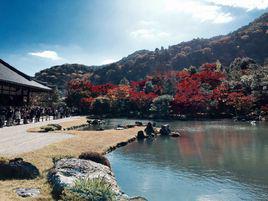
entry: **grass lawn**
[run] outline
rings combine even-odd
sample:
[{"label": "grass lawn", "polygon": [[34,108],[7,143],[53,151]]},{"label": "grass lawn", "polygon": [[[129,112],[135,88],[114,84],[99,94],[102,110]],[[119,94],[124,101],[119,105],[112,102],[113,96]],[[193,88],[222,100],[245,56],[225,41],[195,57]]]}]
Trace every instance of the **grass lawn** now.
[{"label": "grass lawn", "polygon": [[[128,141],[134,138],[139,130],[143,130],[143,127],[135,127],[130,129],[122,130],[116,130],[94,131],[57,131],[75,135],[75,137],[53,144],[47,146],[41,149],[13,157],[22,157],[24,160],[33,164],[38,168],[41,174],[39,178],[32,180],[14,180],[0,181],[0,193],[1,201],[12,200],[12,201],[21,200],[26,200],[18,196],[17,196],[14,189],[16,188],[23,187],[23,188],[30,187],[41,188],[41,195],[37,198],[27,198],[27,200],[52,200],[51,193],[50,195],[51,190],[50,186],[46,179],[48,170],[53,167],[53,163],[52,159],[55,157],[68,156],[72,156],[77,157],[83,152],[90,151],[94,151],[100,153],[104,153],[112,147],[114,147],[119,143]],[[68,122],[64,122],[59,124],[64,128],[82,124],[87,120],[84,118],[80,118],[80,119]]]}]

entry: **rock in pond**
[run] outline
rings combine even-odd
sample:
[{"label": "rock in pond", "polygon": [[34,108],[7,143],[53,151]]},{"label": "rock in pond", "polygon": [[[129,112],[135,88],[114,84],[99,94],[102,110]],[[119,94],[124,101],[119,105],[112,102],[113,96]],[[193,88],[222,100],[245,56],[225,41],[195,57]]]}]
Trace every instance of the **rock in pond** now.
[{"label": "rock in pond", "polygon": [[122,198],[117,201],[149,201],[147,199],[139,196],[139,197],[124,198]]},{"label": "rock in pond", "polygon": [[146,136],[142,130],[141,130],[139,131],[138,131],[137,135],[137,139],[140,140],[142,140],[146,138]]},{"label": "rock in pond", "polygon": [[155,130],[151,122],[149,122],[146,127],[144,131],[145,131],[146,135],[149,137],[154,135],[155,134]]},{"label": "rock in pond", "polygon": [[141,197],[132,197],[134,198],[129,198],[128,201],[149,201],[145,198]]},{"label": "rock in pond", "polygon": [[135,124],[137,126],[143,126],[143,123],[139,121],[136,121]]},{"label": "rock in pond", "polygon": [[101,164],[88,160],[72,158],[70,159],[62,159],[56,162],[54,168],[49,172],[48,177],[49,182],[52,184],[53,189],[53,193],[56,197],[60,197],[64,188],[72,187],[77,179],[87,179],[102,178],[111,185],[111,189],[115,192],[118,197],[121,197],[125,195],[120,189],[116,182],[115,177],[113,173],[110,168]]},{"label": "rock in pond", "polygon": [[17,188],[16,191],[17,195],[23,197],[37,197],[40,193],[40,189],[38,188]]},{"label": "rock in pond", "polygon": [[23,159],[21,158],[16,158],[5,162],[1,162],[0,165],[0,179],[33,179],[39,176],[40,174],[38,169],[32,164],[28,162],[23,161]]},{"label": "rock in pond", "polygon": [[124,127],[120,125],[119,125],[114,129],[117,130],[124,130],[126,128]]},{"label": "rock in pond", "polygon": [[171,134],[171,132],[168,124],[164,124],[166,125],[162,125],[160,130],[160,134],[164,136],[167,136]]},{"label": "rock in pond", "polygon": [[178,132],[171,132],[171,137],[180,137],[182,135]]}]

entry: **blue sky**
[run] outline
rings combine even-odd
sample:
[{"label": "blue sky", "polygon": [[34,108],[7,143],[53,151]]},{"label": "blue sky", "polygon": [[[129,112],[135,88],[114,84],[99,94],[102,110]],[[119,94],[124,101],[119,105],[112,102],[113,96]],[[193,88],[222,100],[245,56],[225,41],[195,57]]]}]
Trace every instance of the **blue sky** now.
[{"label": "blue sky", "polygon": [[0,0],[0,58],[28,74],[32,75],[40,70],[54,65],[66,63],[79,63],[89,65],[97,65],[110,63],[141,49],[153,50],[162,46],[166,47],[198,37],[208,38],[212,36],[228,33],[248,23],[268,10],[268,0],[11,0]]}]

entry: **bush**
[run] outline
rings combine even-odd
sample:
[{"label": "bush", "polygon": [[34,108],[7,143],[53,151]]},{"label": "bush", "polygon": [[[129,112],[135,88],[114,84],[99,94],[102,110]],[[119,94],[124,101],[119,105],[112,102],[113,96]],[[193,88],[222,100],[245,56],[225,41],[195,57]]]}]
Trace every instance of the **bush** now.
[{"label": "bush", "polygon": [[53,127],[57,130],[61,130],[62,128],[62,126],[58,124],[50,124],[46,125],[49,126]]},{"label": "bush", "polygon": [[0,164],[7,164],[9,161],[10,160],[4,157],[0,157]]},{"label": "bush", "polygon": [[54,164],[58,161],[62,159],[66,159],[75,158],[74,156],[70,155],[56,155],[58,156],[54,156],[52,159],[52,160]]},{"label": "bush", "polygon": [[3,158],[1,158],[0,163],[0,179],[4,180],[9,179],[33,179],[39,176],[40,175],[39,171],[35,166],[30,163],[23,161],[23,159],[21,158],[17,158],[10,160]]},{"label": "bush", "polygon": [[81,179],[77,180],[73,186],[68,188],[64,190],[62,197],[62,200],[67,201],[115,201],[116,199],[116,195],[111,188],[111,187],[104,179],[100,178],[96,178],[91,180],[89,179]]},{"label": "bush", "polygon": [[41,127],[41,130],[45,131],[43,132],[48,132],[52,131],[61,130],[62,128],[63,127],[57,124],[48,124],[48,125]]},{"label": "bush", "polygon": [[154,117],[160,118],[164,117],[164,118],[169,116],[170,112],[170,109],[171,103],[173,100],[173,96],[167,95],[163,95],[156,97],[151,105],[150,111],[156,116]]},{"label": "bush", "polygon": [[82,159],[94,161],[94,162],[102,164],[109,167],[110,169],[111,167],[109,160],[104,156],[96,152],[83,152],[85,153],[81,153],[79,157],[79,159]]}]

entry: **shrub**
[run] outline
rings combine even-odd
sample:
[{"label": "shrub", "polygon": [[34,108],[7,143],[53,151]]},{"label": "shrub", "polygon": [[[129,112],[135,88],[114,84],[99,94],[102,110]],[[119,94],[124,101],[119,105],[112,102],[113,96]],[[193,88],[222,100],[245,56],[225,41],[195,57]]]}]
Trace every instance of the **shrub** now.
[{"label": "shrub", "polygon": [[43,132],[48,132],[52,131],[61,130],[62,128],[63,127],[57,124],[48,124],[48,125],[41,127],[41,130],[45,131]]},{"label": "shrub", "polygon": [[54,156],[52,159],[52,160],[54,164],[58,161],[62,159],[66,159],[64,158],[68,159],[73,158],[75,157],[71,155],[56,155],[58,156]]},{"label": "shrub", "polygon": [[0,165],[0,179],[4,180],[9,179],[33,179],[39,176],[40,175],[39,171],[33,164],[23,161],[23,159],[21,158],[17,158],[10,160],[3,158],[1,158]]},{"label": "shrub", "polygon": [[45,126],[41,127],[41,130],[45,132],[55,131],[54,130],[54,128],[49,126]]},{"label": "shrub", "polygon": [[58,124],[49,124],[46,126],[50,126],[55,128],[55,130],[61,130],[62,128],[62,126]]},{"label": "shrub", "polygon": [[6,164],[10,161],[8,159],[4,157],[0,157],[0,164]]},{"label": "shrub", "polygon": [[79,157],[79,159],[82,159],[94,161],[94,162],[102,164],[109,167],[110,169],[111,167],[109,160],[104,156],[96,152],[83,152],[85,153],[81,153]]},{"label": "shrub", "polygon": [[154,99],[152,104],[151,105],[150,111],[154,114],[159,118],[160,117],[167,117],[170,113],[170,107],[171,103],[173,100],[173,96],[167,95],[161,95],[163,96],[159,96]]},{"label": "shrub", "polygon": [[62,200],[67,201],[115,201],[116,199],[116,195],[111,188],[110,184],[107,183],[104,179],[100,178],[96,178],[91,180],[89,179],[78,179],[73,186],[65,189],[62,196]]}]

